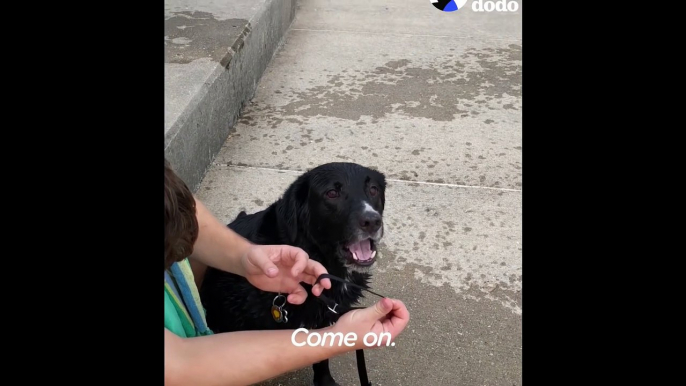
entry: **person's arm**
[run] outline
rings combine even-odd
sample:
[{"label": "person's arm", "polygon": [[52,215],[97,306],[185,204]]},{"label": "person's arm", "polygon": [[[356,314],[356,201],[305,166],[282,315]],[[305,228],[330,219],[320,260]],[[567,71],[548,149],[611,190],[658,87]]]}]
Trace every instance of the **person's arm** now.
[{"label": "person's arm", "polygon": [[[165,329],[165,386],[240,386],[254,384],[296,370],[349,351],[354,348],[335,345],[313,346],[307,345],[300,347],[293,345],[291,341],[292,330],[255,331],[246,331],[227,333],[184,339]],[[297,343],[304,341],[305,334],[300,333],[296,338]],[[323,334],[327,329],[317,330]]]},{"label": "person's arm", "polygon": [[[196,198],[196,216],[198,221],[199,231],[190,260],[197,287],[201,288],[203,277],[207,266],[246,277],[251,284],[264,291],[288,293],[288,301],[294,304],[301,304],[307,296],[307,291],[298,283],[303,282],[313,285],[312,293],[318,297],[324,289],[332,288],[328,278],[314,284],[319,275],[327,273],[326,269],[319,263],[310,259],[304,250],[288,245],[256,245],[243,238],[218,220],[201,201]],[[291,269],[281,272],[281,268]]]},{"label": "person's arm", "polygon": [[[401,301],[384,298],[371,307],[353,310],[343,315],[334,326],[310,331],[319,333],[326,343],[313,346],[307,344],[300,346],[293,344],[293,340],[299,344],[306,342],[307,335],[301,332],[293,339],[293,330],[247,331],[226,333],[183,339],[165,329],[165,386],[240,386],[258,383],[356,349],[366,348],[363,337],[371,331],[380,338],[382,333],[390,335],[390,341],[383,340],[389,345],[405,328],[409,320],[409,312]],[[340,335],[334,341],[324,335],[328,332]],[[346,337],[351,333],[356,334],[350,342]],[[368,348],[380,347],[375,345]]]},{"label": "person's arm", "polygon": [[198,237],[194,245],[194,249],[190,258],[207,266],[244,276],[244,271],[241,262],[241,257],[254,245],[233,231],[215,217],[201,201],[196,198],[196,214],[199,230]]}]

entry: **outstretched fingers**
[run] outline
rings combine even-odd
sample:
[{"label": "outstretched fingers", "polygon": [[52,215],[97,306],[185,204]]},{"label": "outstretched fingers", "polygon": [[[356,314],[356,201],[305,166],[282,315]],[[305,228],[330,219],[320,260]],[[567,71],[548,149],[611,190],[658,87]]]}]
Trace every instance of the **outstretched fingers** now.
[{"label": "outstretched fingers", "polygon": [[310,260],[308,255],[305,251],[300,248],[289,246],[282,246],[280,253],[281,257],[286,259],[292,262],[291,274],[295,277],[298,277],[299,274],[305,271]]}]

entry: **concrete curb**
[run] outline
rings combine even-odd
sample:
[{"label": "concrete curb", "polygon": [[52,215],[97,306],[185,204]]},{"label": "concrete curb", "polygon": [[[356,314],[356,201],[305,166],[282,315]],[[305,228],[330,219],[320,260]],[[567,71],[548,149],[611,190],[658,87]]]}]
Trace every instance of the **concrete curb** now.
[{"label": "concrete curb", "polygon": [[[189,74],[183,73],[175,78],[171,78],[167,69],[165,95],[168,87],[174,87],[186,94],[186,99],[178,106],[173,107],[180,111],[177,116],[168,119],[165,111],[165,155],[176,171],[192,190],[196,191],[209,166],[232,130],[244,106],[253,96],[260,78],[279,47],[295,16],[297,0],[266,0],[256,10],[250,20],[242,20],[244,25],[242,31],[238,28],[228,41],[221,42],[220,48],[201,59],[207,71],[196,78]],[[165,109],[170,109],[171,102],[166,98]]]}]

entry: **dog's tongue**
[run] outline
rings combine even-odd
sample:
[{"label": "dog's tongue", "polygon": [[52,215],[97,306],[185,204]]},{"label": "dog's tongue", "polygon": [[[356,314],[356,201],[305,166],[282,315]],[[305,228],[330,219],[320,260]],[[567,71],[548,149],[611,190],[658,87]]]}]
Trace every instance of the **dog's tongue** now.
[{"label": "dog's tongue", "polygon": [[360,242],[349,245],[348,248],[351,252],[356,254],[357,258],[361,261],[370,260],[372,253],[370,245],[370,241],[371,240],[367,239]]}]

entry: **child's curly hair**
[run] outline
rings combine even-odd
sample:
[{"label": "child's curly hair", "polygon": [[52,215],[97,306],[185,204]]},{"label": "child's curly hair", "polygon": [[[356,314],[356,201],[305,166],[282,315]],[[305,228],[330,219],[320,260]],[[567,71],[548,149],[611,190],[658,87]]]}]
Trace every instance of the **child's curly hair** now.
[{"label": "child's curly hair", "polygon": [[169,268],[175,262],[181,261],[190,255],[193,251],[193,247],[198,236],[198,224],[196,214],[196,205],[194,196],[188,187],[172,169],[167,159],[165,157],[165,175],[164,179],[165,189],[164,207],[165,211],[165,270]]}]

